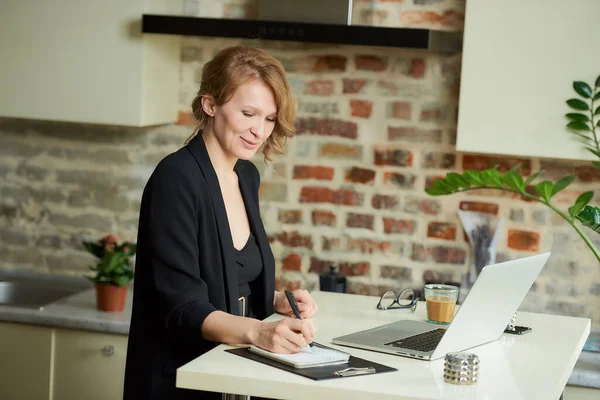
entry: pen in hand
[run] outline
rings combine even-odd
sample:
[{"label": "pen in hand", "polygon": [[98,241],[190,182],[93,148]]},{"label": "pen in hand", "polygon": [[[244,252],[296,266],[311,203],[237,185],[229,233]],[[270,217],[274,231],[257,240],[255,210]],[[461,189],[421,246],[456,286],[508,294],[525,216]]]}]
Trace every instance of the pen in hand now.
[{"label": "pen in hand", "polygon": [[[297,319],[303,320],[302,319],[294,294],[291,291],[285,290],[284,292],[293,312]],[[313,347],[313,343],[309,343],[309,347]]]}]

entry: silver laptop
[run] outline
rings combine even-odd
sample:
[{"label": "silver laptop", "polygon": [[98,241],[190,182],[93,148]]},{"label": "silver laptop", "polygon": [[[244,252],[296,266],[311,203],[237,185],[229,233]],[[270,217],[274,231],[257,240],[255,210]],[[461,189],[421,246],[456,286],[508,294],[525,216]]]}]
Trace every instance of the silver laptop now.
[{"label": "silver laptop", "polygon": [[371,329],[335,338],[331,341],[335,344],[404,356],[427,360],[435,360],[443,357],[449,352],[457,352],[499,339],[516,311],[527,294],[551,254],[545,253],[537,255],[484,267],[452,321],[447,327],[414,320],[403,320]]}]

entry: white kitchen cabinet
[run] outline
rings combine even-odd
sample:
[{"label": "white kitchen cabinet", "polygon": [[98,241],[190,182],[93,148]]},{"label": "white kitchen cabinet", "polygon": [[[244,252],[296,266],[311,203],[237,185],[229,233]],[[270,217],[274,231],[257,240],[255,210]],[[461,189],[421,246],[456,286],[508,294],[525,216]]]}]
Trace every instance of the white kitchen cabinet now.
[{"label": "white kitchen cabinet", "polygon": [[52,343],[53,329],[14,323],[0,322],[0,399],[9,399],[48,400],[51,386],[52,372]]},{"label": "white kitchen cabinet", "polygon": [[56,328],[55,333],[54,379],[53,391],[54,400],[79,400],[83,399],[106,400],[122,400],[127,341],[127,336]]},{"label": "white kitchen cabinet", "polygon": [[174,122],[177,117],[180,41],[179,36],[141,34],[142,13],[153,12],[167,13],[181,11],[181,1],[165,0],[142,0],[130,1],[108,0],[2,0],[0,4],[0,53],[2,57],[0,64],[0,116],[8,117],[130,126],[144,126]]},{"label": "white kitchen cabinet", "polygon": [[593,86],[595,80],[600,74],[600,53],[598,49],[600,0],[521,0],[517,1],[495,0],[468,0],[466,7],[457,135],[457,151],[569,159],[597,159],[567,131],[565,114],[572,111],[566,104],[566,99],[579,97],[572,88],[573,81],[584,81]]}]

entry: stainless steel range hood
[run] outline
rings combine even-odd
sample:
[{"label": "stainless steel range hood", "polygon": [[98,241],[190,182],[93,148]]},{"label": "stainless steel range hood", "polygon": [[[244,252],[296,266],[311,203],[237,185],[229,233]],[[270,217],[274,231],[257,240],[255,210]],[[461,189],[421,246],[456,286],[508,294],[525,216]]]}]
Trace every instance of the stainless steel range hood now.
[{"label": "stainless steel range hood", "polygon": [[425,49],[441,52],[459,52],[462,47],[462,32],[453,32],[424,29],[379,27],[360,25],[352,25],[352,0],[259,0],[258,19],[232,19],[148,14],[144,14],[142,20],[142,29],[143,33],[172,34],[190,36],[228,37],[237,38],[321,43]]}]

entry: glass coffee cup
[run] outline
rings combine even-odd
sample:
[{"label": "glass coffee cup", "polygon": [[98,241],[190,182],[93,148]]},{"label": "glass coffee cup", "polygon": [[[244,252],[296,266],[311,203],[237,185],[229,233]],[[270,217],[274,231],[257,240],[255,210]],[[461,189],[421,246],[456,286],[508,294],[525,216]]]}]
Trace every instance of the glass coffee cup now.
[{"label": "glass coffee cup", "polygon": [[459,292],[459,288],[455,286],[443,284],[428,284],[424,286],[424,294],[426,302],[427,314],[428,322],[436,324],[447,325],[452,321]]}]

